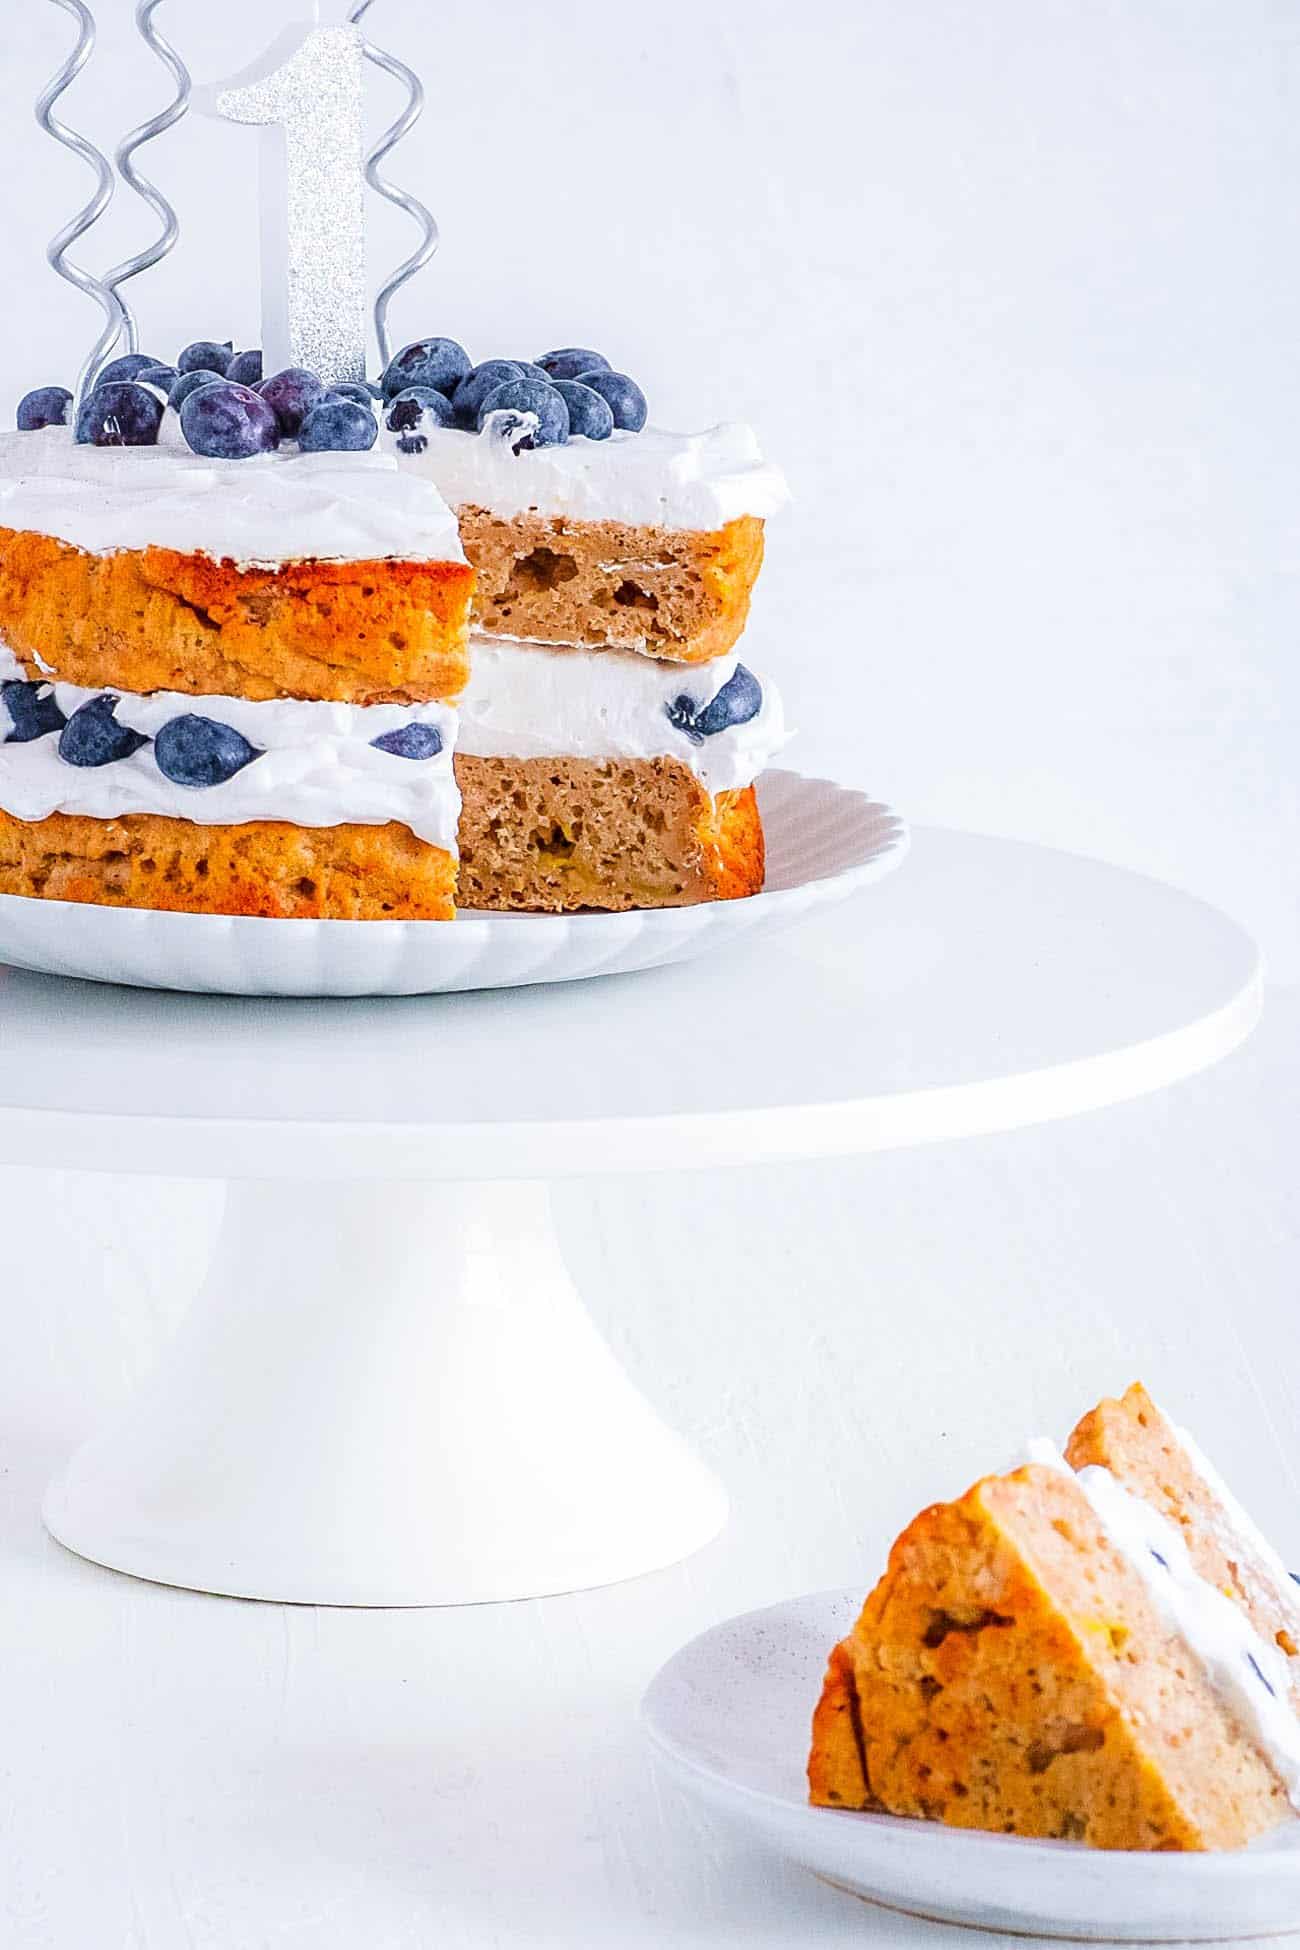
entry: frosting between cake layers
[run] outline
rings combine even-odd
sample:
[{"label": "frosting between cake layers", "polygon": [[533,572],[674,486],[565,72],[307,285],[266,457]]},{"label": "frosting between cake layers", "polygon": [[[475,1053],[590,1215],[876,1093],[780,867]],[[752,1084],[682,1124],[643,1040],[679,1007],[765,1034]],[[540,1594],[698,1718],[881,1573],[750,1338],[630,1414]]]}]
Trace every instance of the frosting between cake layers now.
[{"label": "frosting between cake layers", "polygon": [[[107,820],[134,814],[163,815],[206,826],[280,820],[310,828],[398,822],[429,843],[454,853],[461,805],[451,764],[456,732],[456,712],[444,704],[362,706],[286,699],[260,703],[232,697],[197,697],[162,692],[143,696],[117,691],[116,721],[151,738],[171,719],[193,713],[231,726],[259,750],[259,756],[222,784],[199,787],[177,784],[158,769],[151,743],[102,767],[79,767],[59,757],[57,731],[23,743],[6,743],[13,719],[0,696],[0,807],[21,821],[38,821],[58,812]],[[372,739],[416,722],[438,728],[443,748],[434,758],[414,760],[373,748]],[[102,691],[55,682],[52,693],[65,717]],[[10,652],[0,646],[0,680],[23,676],[22,669]]]},{"label": "frosting between cake layers", "polygon": [[1066,1473],[1076,1482],[1108,1538],[1137,1575],[1159,1614],[1194,1654],[1211,1686],[1269,1761],[1286,1788],[1291,1804],[1300,1811],[1300,1721],[1291,1707],[1288,1662],[1276,1646],[1265,1641],[1234,1602],[1197,1573],[1178,1527],[1125,1487],[1108,1469],[1092,1464],[1074,1472],[1051,1440],[1039,1439],[1028,1444],[1030,1460]]},{"label": "frosting between cake layers", "polygon": [[52,428],[0,435],[0,527],[43,533],[97,554],[157,547],[231,561],[243,568],[272,568],[297,560],[465,561],[455,518],[431,479],[400,466],[391,452],[301,453],[288,446],[275,453],[228,461],[203,458],[170,440],[155,446],[101,448],[75,442],[69,427]]},{"label": "frosting between cake layers", "polygon": [[491,432],[473,433],[450,428],[420,429],[423,451],[401,452],[401,436],[388,433],[381,424],[380,443],[406,471],[434,483],[452,508],[478,507],[506,517],[523,513],[711,532],[744,515],[768,517],[785,505],[790,494],[780,469],[764,461],[752,428],[732,422],[697,434],[678,434],[648,427],[637,434],[618,430],[601,442],[578,436],[563,444],[519,451]]},{"label": "frosting between cake layers", "polygon": [[739,660],[735,654],[698,666],[664,663],[633,652],[563,650],[475,636],[471,642],[471,679],[457,702],[460,720],[458,751],[474,756],[524,759],[563,756],[588,759],[672,757],[688,767],[711,795],[750,785],[788,741],[781,697],[773,684],[761,679],[762,703],[756,717],[695,740],[669,718],[668,709],[685,696],[699,714],[734,675]]}]

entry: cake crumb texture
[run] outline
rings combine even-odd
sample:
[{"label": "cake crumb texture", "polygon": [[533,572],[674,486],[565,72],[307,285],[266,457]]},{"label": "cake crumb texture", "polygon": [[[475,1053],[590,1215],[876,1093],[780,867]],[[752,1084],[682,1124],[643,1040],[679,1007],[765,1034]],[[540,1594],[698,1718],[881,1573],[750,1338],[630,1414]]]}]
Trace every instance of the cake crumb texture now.
[{"label": "cake crumb texture", "polygon": [[292,562],[275,569],[242,568],[201,555],[154,548],[97,555],[45,535],[0,528],[0,637],[33,672],[85,687],[237,696],[258,701],[286,696],[358,703],[454,699],[469,677],[467,634],[473,572],[467,565],[445,562]]},{"label": "cake crumb texture", "polygon": [[525,912],[656,908],[747,896],[761,889],[765,867],[762,828],[753,787],[710,797],[686,767],[673,759],[611,760],[483,758],[457,754],[454,768],[462,796],[458,905],[462,908]]},{"label": "cake crumb texture", "polygon": [[742,516],[715,532],[684,531],[526,514],[505,518],[476,507],[458,510],[463,547],[478,576],[473,612],[474,627],[488,633],[580,647],[633,649],[668,661],[703,662],[725,655],[738,641],[748,617],[751,593],[763,559],[764,524],[758,517]]},{"label": "cake crumb texture", "polygon": [[27,824],[0,810],[0,893],[113,906],[201,913],[289,918],[450,920],[454,914],[455,860],[449,852],[424,842],[399,823],[307,828],[273,820],[220,827],[145,813],[107,820],[59,813]]},{"label": "cake crumb texture", "polygon": [[1236,1848],[1291,1815],[1282,1781],[1193,1668],[1180,1637],[1166,1626],[1138,1576],[1109,1541],[1078,1485],[1060,1471],[1031,1466],[980,1481],[960,1500],[926,1509],[902,1534],[853,1631],[833,1652],[815,1722],[809,1769],[811,1799],[820,1805],[878,1809],[966,1828],[1081,1841],[1102,1849],[1185,1850]]}]

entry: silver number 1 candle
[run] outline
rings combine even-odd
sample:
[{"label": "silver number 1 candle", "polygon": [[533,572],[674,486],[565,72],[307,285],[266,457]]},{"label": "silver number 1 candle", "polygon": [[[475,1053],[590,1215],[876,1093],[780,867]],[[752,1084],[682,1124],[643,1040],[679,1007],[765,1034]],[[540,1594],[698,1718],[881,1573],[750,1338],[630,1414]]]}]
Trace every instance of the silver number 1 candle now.
[{"label": "silver number 1 candle", "polygon": [[367,312],[364,230],[364,159],[362,121],[363,36],[354,24],[320,27],[305,22],[287,30],[253,67],[229,81],[195,93],[196,103],[228,120],[261,127],[262,345],[266,374],[290,365],[306,367],[330,382],[365,377]]}]

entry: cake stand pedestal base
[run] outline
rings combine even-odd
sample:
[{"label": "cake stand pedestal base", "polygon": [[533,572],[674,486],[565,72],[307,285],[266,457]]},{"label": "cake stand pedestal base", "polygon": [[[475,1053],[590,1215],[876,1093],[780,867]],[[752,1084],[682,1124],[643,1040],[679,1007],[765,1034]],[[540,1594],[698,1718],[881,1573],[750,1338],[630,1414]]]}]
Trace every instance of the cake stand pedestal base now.
[{"label": "cake stand pedestal base", "polygon": [[52,1535],[79,1555],[149,1580],[242,1597],[344,1605],[439,1605],[536,1596],[610,1583],[675,1562],[710,1540],[725,1522],[726,1493],[632,1386],[588,1317],[559,1250],[547,1186],[538,1183],[232,1182],[210,1275],[172,1346],[114,1423],[81,1447],[48,1492],[43,1515]]}]

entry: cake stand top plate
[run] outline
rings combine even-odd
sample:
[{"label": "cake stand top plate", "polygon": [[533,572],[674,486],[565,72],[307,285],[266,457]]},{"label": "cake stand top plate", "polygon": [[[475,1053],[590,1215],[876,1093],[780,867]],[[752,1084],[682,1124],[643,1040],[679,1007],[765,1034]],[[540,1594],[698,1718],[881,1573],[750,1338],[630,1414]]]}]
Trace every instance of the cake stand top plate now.
[{"label": "cake stand top plate", "polygon": [[1242,1041],[1258,1017],[1262,979],[1257,949],[1241,927],[1198,899],[1129,871],[1034,845],[938,829],[919,830],[907,868],[866,894],[757,946],[742,942],[696,963],[580,984],[379,1000],[267,1001],[105,987],[0,968],[0,1162],[194,1176],[297,1178],[541,1178],[857,1153],[1031,1124],[1139,1095],[1206,1067]]}]

